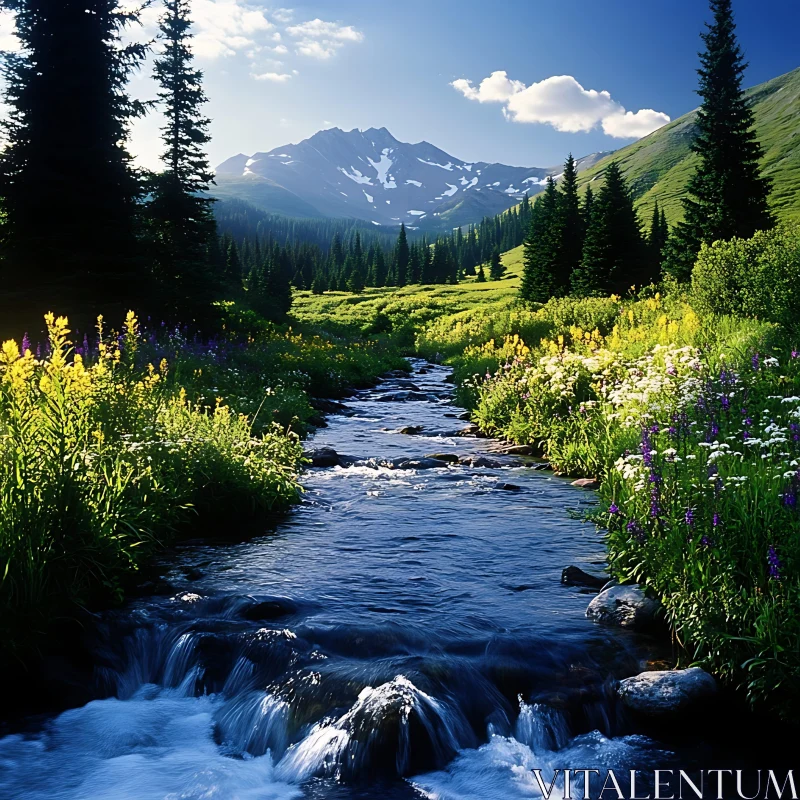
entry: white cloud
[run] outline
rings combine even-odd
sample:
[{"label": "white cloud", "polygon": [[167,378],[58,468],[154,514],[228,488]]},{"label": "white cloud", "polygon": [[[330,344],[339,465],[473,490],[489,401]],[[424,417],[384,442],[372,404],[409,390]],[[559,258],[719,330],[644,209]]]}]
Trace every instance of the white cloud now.
[{"label": "white cloud", "polygon": [[284,45],[277,45],[276,47],[272,48],[274,53],[279,54],[287,54],[288,52],[288,48]]},{"label": "white cloud", "polygon": [[277,83],[284,83],[291,79],[292,75],[289,73],[266,72],[264,73],[251,73],[251,77],[258,81],[265,81]]},{"label": "white cloud", "polygon": [[300,24],[287,27],[286,32],[298,41],[296,53],[309,57],[324,60],[331,58],[339,49],[349,42],[362,42],[365,34],[351,26],[346,26],[333,22],[328,22],[317,18]]},{"label": "white cloud", "polygon": [[505,71],[495,71],[476,87],[467,78],[454,81],[450,84],[470,100],[502,103],[504,116],[513,122],[548,124],[562,132],[587,132],[600,125],[606,134],[618,138],[640,138],[670,121],[666,114],[649,109],[629,113],[605,91],[587,90],[572,76],[553,76],[526,87],[524,83],[509,79]]},{"label": "white cloud", "polygon": [[643,109],[634,113],[629,111],[624,113],[611,115],[602,120],[602,126],[605,133],[616,138],[640,138],[670,122],[670,117],[662,112],[658,112],[652,109]]},{"label": "white cloud", "polygon": [[289,8],[277,8],[272,13],[272,18],[281,23],[287,23],[291,21],[294,14],[294,10]]},{"label": "white cloud", "polygon": [[191,12],[194,23],[194,37],[193,48],[195,53],[199,58],[212,59],[234,55],[240,50],[253,47],[268,33],[274,30],[274,26],[266,17],[263,9],[246,5],[238,0],[192,0]]},{"label": "white cloud", "polygon": [[470,80],[460,79],[452,82],[452,86],[463,93],[469,99],[481,102],[505,102],[514,94],[526,88],[523,82],[509,80],[505,71],[496,71],[482,81],[476,89]]}]

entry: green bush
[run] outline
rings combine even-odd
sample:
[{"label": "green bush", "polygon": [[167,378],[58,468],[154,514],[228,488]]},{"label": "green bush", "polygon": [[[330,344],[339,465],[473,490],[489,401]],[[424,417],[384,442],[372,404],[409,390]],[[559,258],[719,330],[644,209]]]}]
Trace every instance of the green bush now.
[{"label": "green bush", "polygon": [[800,226],[787,226],[757,233],[750,239],[734,239],[702,247],[692,274],[692,288],[697,308],[701,312],[718,315],[729,314],[751,317],[778,323],[795,330],[800,322]]}]

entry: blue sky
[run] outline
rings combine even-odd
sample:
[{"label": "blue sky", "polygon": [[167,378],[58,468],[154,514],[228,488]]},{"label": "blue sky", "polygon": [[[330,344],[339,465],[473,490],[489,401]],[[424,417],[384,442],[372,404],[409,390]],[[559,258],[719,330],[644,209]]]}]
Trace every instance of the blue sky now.
[{"label": "blue sky", "polygon": [[[361,128],[386,126],[401,141],[429,141],[459,158],[544,167],[561,162],[569,150],[577,156],[623,146],[668,117],[675,118],[697,105],[695,73],[700,29],[709,15],[706,0],[494,0],[405,0],[401,3],[350,0],[294,3],[290,9],[235,0],[192,0],[198,35],[198,64],[205,71],[213,138],[209,153],[214,164],[235,153],[265,150],[302,139],[324,127]],[[799,66],[800,1],[788,0],[734,0],[739,36],[749,62],[747,85],[758,83]],[[144,164],[156,164],[158,117],[137,125],[132,148]],[[154,88],[145,73],[132,83],[137,96],[153,96]],[[157,6],[146,13],[146,29],[151,30]],[[496,72],[506,72],[480,89],[481,81]]]}]

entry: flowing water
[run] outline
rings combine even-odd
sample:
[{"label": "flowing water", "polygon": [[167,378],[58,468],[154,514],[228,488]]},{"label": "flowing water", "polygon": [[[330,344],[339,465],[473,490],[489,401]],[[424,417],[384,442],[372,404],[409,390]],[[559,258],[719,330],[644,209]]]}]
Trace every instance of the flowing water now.
[{"label": "flowing water", "polygon": [[[687,767],[694,755],[635,733],[613,698],[612,680],[636,672],[654,644],[631,634],[597,626],[585,618],[588,594],[560,584],[561,569],[571,563],[596,571],[602,568],[604,547],[593,526],[579,520],[594,498],[553,475],[525,466],[399,470],[370,465],[309,470],[303,503],[271,530],[235,544],[200,543],[173,551],[164,567],[170,593],[142,598],[101,617],[96,634],[95,700],[0,740],[0,797],[16,800],[285,800],[289,798],[491,800],[539,797],[531,767]],[[386,403],[387,394],[407,385],[397,377],[351,399],[352,416],[333,416],[312,443],[362,458],[419,457],[432,452],[476,455],[486,450],[486,440],[451,435],[462,426],[448,397],[447,369],[415,362],[414,381],[427,398]],[[404,425],[423,425],[422,436],[397,433]]]}]

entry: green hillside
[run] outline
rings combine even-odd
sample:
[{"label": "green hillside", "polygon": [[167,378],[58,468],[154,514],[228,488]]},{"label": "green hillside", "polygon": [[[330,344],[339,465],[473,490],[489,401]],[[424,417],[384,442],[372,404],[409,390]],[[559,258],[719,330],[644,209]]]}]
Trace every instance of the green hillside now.
[{"label": "green hillside", "polygon": [[[677,119],[646,137],[614,153],[580,175],[582,186],[596,179],[612,159],[619,163],[637,198],[637,206],[643,219],[648,220],[656,199],[665,210],[670,224],[675,224],[682,216],[681,200],[686,184],[696,165],[696,156],[689,150],[696,134],[696,110]],[[758,136],[764,151],[763,170],[774,182],[772,202],[779,219],[800,221],[800,68],[752,88],[747,93],[752,100]]]}]

